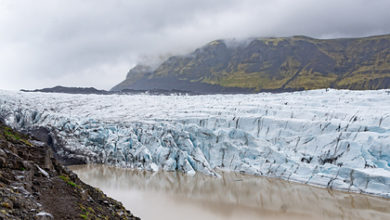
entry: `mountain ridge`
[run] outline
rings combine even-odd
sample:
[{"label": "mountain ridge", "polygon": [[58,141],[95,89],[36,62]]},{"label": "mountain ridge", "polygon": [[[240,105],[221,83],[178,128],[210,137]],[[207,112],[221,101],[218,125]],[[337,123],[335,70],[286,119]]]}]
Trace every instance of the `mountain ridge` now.
[{"label": "mountain ridge", "polygon": [[195,50],[191,53],[183,56],[171,56],[154,70],[146,66],[138,65],[129,71],[125,80],[112,88],[111,91],[119,91],[123,89],[175,89],[188,90],[194,92],[219,92],[223,91],[230,92],[241,91],[250,92],[273,91],[292,91],[327,88],[346,89],[381,89],[390,88],[390,35],[381,35],[359,38],[316,39],[304,36],[261,38],[255,38],[247,40],[246,44],[238,42],[233,46],[226,40],[215,40]]}]

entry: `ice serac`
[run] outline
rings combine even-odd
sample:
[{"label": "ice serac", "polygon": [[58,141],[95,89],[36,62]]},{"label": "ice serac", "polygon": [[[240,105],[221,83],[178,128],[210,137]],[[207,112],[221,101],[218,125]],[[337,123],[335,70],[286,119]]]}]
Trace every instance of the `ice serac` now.
[{"label": "ice serac", "polygon": [[190,174],[200,172],[216,176],[219,169],[272,177],[342,190],[374,194],[390,198],[390,90],[366,91],[326,90],[309,91],[277,94],[266,93],[247,95],[163,96],[149,95],[81,95],[28,93],[0,91],[0,117],[9,125],[15,128],[33,131],[41,127],[48,128],[53,138],[48,138],[61,157],[84,161],[88,163],[101,163],[125,167],[150,170],[179,170]]}]

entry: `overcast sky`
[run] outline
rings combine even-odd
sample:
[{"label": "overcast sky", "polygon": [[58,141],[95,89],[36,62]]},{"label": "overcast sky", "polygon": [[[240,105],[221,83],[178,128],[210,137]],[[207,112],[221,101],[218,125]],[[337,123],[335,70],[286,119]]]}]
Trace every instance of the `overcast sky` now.
[{"label": "overcast sky", "polygon": [[188,53],[208,42],[217,39],[277,36],[306,35],[321,38],[344,37],[355,37],[390,33],[390,0],[384,0],[176,0],[25,0],[0,0],[0,89],[8,89],[17,90],[23,88],[32,89],[58,85],[87,87],[92,86],[102,89],[109,89],[124,79],[129,68],[140,62],[152,62],[170,55]]}]

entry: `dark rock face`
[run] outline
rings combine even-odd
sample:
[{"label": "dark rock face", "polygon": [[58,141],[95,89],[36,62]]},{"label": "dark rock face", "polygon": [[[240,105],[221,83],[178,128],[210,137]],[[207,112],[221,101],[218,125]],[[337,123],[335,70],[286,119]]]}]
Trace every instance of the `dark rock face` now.
[{"label": "dark rock face", "polygon": [[[40,142],[0,124],[0,219],[140,219],[135,217],[118,202],[105,196],[101,191],[83,183],[77,176],[59,163],[54,157],[51,148]],[[42,138],[49,139],[42,133]]]},{"label": "dark rock face", "polygon": [[49,129],[42,127],[37,127],[39,128],[32,129],[24,132],[29,134],[38,140],[44,143],[51,148],[54,153],[55,160],[56,159],[62,164],[66,166],[71,165],[77,165],[86,164],[88,159],[87,160],[88,157],[83,155],[79,152],[73,152],[66,148],[64,148],[64,146],[61,142],[61,141],[57,136],[54,131],[50,131]]},{"label": "dark rock face", "polygon": [[126,80],[114,87],[110,91],[120,91],[124,89],[137,89],[141,90],[160,89],[177,89],[200,93],[219,93],[225,91],[236,93],[246,92],[277,91],[327,88],[354,89],[379,89],[390,88],[390,35],[350,39],[335,39],[323,40],[300,36],[281,38],[264,38],[252,39],[249,44],[245,44],[229,47],[225,41],[220,40],[212,42],[185,56],[174,56],[169,58],[153,71],[149,68],[144,66],[137,66],[128,73]]}]

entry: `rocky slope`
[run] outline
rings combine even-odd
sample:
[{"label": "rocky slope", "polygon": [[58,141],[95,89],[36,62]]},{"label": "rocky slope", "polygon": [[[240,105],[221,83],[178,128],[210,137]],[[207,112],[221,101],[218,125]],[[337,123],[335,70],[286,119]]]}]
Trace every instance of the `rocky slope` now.
[{"label": "rocky slope", "polygon": [[0,123],[0,219],[112,219],[137,219],[118,202],[105,196],[101,191],[86,184],[80,181],[76,175],[58,163],[54,158],[50,148],[38,141],[34,140],[29,137],[16,132]]},{"label": "rocky slope", "polygon": [[323,40],[300,36],[280,38],[260,38],[248,40],[246,44],[221,40],[214,41],[185,56],[172,56],[154,70],[146,66],[139,65],[129,71],[127,77],[124,81],[112,88],[113,91],[119,91],[123,89],[176,89],[197,92],[214,93],[233,92],[284,91],[326,88],[355,89],[377,89],[390,88],[390,35],[350,39],[331,39]]}]

